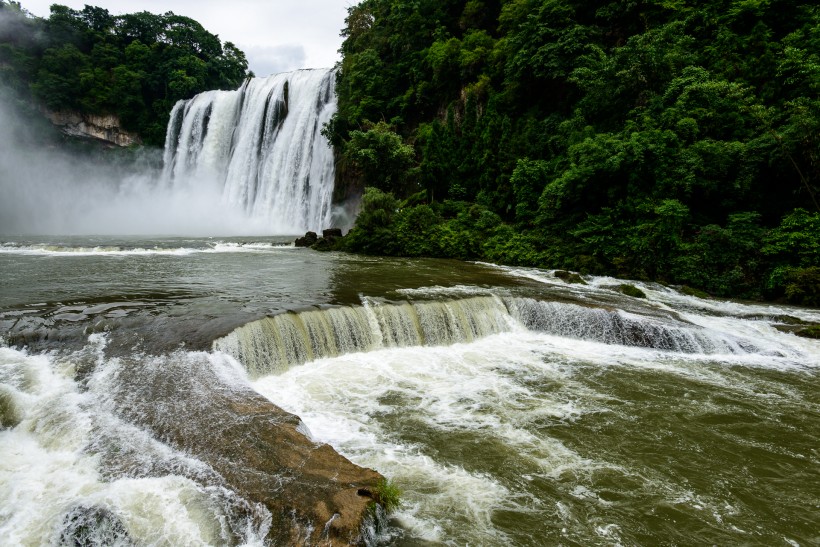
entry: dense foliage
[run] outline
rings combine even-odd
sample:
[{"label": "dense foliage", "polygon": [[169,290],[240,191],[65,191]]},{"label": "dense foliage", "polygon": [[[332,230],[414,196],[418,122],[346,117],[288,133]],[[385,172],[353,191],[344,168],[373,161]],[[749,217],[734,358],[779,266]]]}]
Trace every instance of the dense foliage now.
[{"label": "dense foliage", "polygon": [[794,301],[820,305],[820,204],[820,9],[815,3],[780,0],[635,0],[365,0],[349,9],[338,82],[339,110],[326,132],[342,152],[343,173],[372,187],[365,193],[362,217],[344,245],[351,250],[378,253],[476,258],[686,284],[720,295],[786,296]]},{"label": "dense foliage", "polygon": [[18,2],[0,0],[0,83],[16,91],[18,96],[31,95],[48,108],[57,111],[70,110],[84,113],[117,115],[125,128],[138,132],[148,144],[163,144],[169,113],[176,101],[209,89],[232,89],[241,84],[247,74],[247,62],[243,53],[230,42],[223,43],[194,20],[171,13],[157,15],[146,12],[114,16],[105,9],[89,6],[79,11],[60,5],[52,5],[50,17],[45,19],[30,16]]}]

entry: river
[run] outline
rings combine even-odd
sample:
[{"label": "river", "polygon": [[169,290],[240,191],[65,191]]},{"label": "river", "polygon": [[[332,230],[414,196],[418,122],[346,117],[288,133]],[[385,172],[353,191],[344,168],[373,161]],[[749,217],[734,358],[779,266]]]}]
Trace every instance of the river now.
[{"label": "river", "polygon": [[[567,285],[549,271],[437,260],[374,258],[293,248],[288,238],[149,238],[0,237],[0,536],[4,545],[46,545],[81,536],[119,545],[262,545],[272,536],[270,511],[232,487],[207,456],[242,440],[243,430],[231,407],[258,395],[301,418],[300,430],[316,444],[327,443],[354,463],[380,472],[403,490],[402,501],[377,540],[392,545],[817,545],[820,541],[820,341],[803,339],[775,327],[797,319],[820,323],[818,310],[695,298],[656,284],[635,283],[649,298],[629,298],[613,289],[622,281],[588,276],[586,285]],[[236,436],[208,436],[215,423],[229,423]],[[231,464],[254,471],[256,463],[239,458]]]}]

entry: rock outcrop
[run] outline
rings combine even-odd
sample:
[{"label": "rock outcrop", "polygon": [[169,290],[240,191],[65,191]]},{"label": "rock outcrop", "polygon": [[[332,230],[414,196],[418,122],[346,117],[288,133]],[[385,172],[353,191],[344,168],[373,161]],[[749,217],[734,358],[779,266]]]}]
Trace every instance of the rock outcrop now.
[{"label": "rock outcrop", "polygon": [[304,236],[296,239],[294,243],[295,247],[309,247],[318,251],[330,251],[335,249],[335,245],[343,236],[342,230],[338,228],[323,229],[322,237],[318,237],[316,233],[311,231],[307,232]]},{"label": "rock outcrop", "polygon": [[[218,474],[217,478],[197,477],[206,483],[216,481],[215,485],[225,486],[249,502],[264,505],[273,517],[267,539],[273,545],[344,545],[361,543],[362,525],[373,515],[383,477],[376,471],[355,465],[328,445],[314,442],[299,417],[283,410],[249,387],[224,384],[203,354],[200,361],[177,360],[172,356],[160,359],[154,366],[131,365],[117,384],[107,388],[119,415],[148,429],[158,439],[206,463]],[[128,466],[126,453],[117,452],[105,466]]]},{"label": "rock outcrop", "polygon": [[316,243],[318,239],[316,232],[308,231],[304,236],[296,239],[294,243],[295,247],[309,247]]},{"label": "rock outcrop", "polygon": [[59,127],[64,134],[76,137],[94,139],[123,147],[142,143],[139,135],[122,129],[118,118],[113,115],[99,115],[87,114],[70,111],[54,112],[45,110],[44,114],[53,124]]}]

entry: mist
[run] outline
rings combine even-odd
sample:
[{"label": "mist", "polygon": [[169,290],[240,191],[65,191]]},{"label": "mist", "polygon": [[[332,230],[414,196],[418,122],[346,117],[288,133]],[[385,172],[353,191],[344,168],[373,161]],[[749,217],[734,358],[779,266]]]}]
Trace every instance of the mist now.
[{"label": "mist", "polygon": [[43,135],[43,128],[36,128],[0,94],[0,148],[0,234],[9,235],[175,235],[208,236],[259,235],[269,232],[261,221],[248,218],[243,211],[230,208],[222,201],[222,186],[219,181],[202,178],[180,187],[163,183],[161,175],[161,149],[146,149],[133,153],[99,150],[95,153],[85,150],[74,151]]}]

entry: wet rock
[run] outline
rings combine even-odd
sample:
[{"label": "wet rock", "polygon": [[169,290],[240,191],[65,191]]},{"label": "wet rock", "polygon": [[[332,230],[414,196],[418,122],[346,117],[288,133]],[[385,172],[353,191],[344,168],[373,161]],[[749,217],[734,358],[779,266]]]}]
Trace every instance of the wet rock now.
[{"label": "wet rock", "polygon": [[586,285],[586,283],[579,274],[563,270],[559,270],[554,273],[555,277],[560,279],[567,283],[574,284],[581,284]]},{"label": "wet rock", "polygon": [[801,337],[813,339],[820,339],[820,325],[815,325],[807,327],[795,331],[796,335]]},{"label": "wet rock", "polygon": [[18,410],[14,395],[8,387],[0,385],[0,429],[11,428],[16,427],[22,419],[21,413]]},{"label": "wet rock", "polygon": [[318,251],[328,251],[335,250],[337,241],[343,237],[341,229],[335,228],[323,230],[323,235],[315,243],[311,245],[311,248]]},{"label": "wet rock", "polygon": [[633,285],[627,284],[623,284],[618,286],[616,290],[620,292],[625,295],[637,298],[646,298],[646,294],[641,290]]},{"label": "wet rock", "polygon": [[153,366],[130,366],[128,376],[115,386],[112,394],[120,416],[149,429],[155,437],[208,464],[230,490],[249,502],[263,504],[271,513],[272,521],[267,541],[275,545],[345,545],[359,542],[362,527],[372,510],[373,497],[359,493],[376,491],[383,478],[377,471],[356,466],[328,445],[315,443],[303,434],[304,427],[298,417],[281,409],[250,388],[234,384],[226,386],[205,357],[200,361],[170,357],[157,359]]},{"label": "wet rock", "polygon": [[297,247],[309,247],[313,245],[317,242],[318,238],[317,234],[309,230],[304,236],[295,240],[294,245]]},{"label": "wet rock", "polygon": [[335,238],[333,239],[319,238],[317,242],[310,246],[313,250],[325,252],[326,251],[330,251],[335,249]]}]

